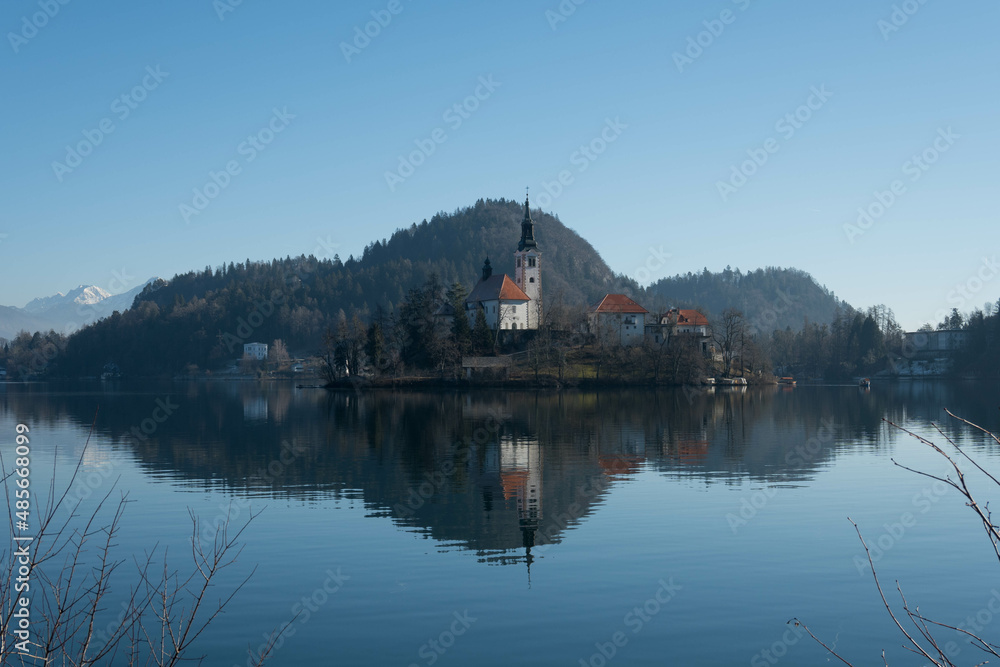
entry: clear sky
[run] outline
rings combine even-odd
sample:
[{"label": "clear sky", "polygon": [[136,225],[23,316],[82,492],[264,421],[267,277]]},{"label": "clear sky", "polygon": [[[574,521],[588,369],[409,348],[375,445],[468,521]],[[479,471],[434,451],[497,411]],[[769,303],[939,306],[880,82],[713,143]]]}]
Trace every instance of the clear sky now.
[{"label": "clear sky", "polygon": [[[616,271],[648,280],[704,268],[796,266],[859,308],[885,302],[908,329],[954,306],[966,311],[1000,297],[1000,275],[995,275],[997,167],[1000,150],[1000,42],[995,35],[1000,5],[986,0],[845,0],[821,3],[786,0],[645,1],[572,0],[485,2],[398,0],[265,2],[258,0],[187,0],[159,3],[68,0],[8,0],[0,11],[3,106],[0,217],[0,303],[13,306],[85,283],[120,292],[147,279],[228,262],[309,253],[347,257],[398,228],[488,197],[522,198],[528,185],[534,201],[589,240]],[[859,206],[874,214],[858,225]]]}]

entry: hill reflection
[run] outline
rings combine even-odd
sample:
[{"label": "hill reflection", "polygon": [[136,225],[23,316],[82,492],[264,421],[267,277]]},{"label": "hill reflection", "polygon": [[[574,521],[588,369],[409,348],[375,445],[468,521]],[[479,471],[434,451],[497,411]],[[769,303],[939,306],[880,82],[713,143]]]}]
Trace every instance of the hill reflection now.
[{"label": "hill reflection", "polygon": [[[612,487],[640,474],[660,475],[665,483],[743,484],[748,478],[769,484],[806,484],[836,457],[867,448],[892,446],[896,435],[881,422],[883,416],[895,421],[940,419],[942,405],[963,404],[970,418],[996,429],[996,409],[977,392],[940,383],[896,385],[864,393],[853,387],[701,391],[695,390],[536,393],[518,392],[425,392],[357,394],[295,389],[289,386],[225,383],[184,383],[151,387],[10,385],[0,392],[0,411],[11,420],[59,427],[68,422],[81,431],[80,446],[100,404],[95,431],[106,445],[130,455],[149,474],[182,486],[224,488],[233,494],[314,501],[333,497],[361,499],[369,512],[442,543],[474,551],[484,563],[530,563],[534,553],[560,540],[601,506]],[[175,406],[164,418],[163,406]]]}]

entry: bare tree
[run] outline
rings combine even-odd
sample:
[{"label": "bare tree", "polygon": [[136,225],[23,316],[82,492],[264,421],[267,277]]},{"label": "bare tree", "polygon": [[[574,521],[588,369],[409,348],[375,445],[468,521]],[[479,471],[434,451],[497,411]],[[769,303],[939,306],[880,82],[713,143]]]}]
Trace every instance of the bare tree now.
[{"label": "bare tree", "polygon": [[269,349],[269,360],[279,368],[289,362],[290,356],[284,343],[281,339],[274,340]]},{"label": "bare tree", "polygon": [[[904,648],[921,656],[937,667],[957,667],[948,654],[943,643],[934,633],[943,630],[950,630],[964,635],[967,640],[986,654],[1000,658],[1000,645],[989,642],[980,636],[963,628],[933,620],[921,614],[919,607],[912,607],[903,593],[900,583],[896,582],[902,612],[896,611],[887,598],[873,561],[869,548],[857,524],[849,518],[865,550],[874,581],[884,607],[897,628],[906,640]],[[889,425],[911,436],[931,448],[947,461],[955,475],[939,476],[905,466],[893,460],[894,465],[916,474],[938,481],[954,489],[962,496],[981,522],[996,557],[1000,562],[1000,526],[994,524],[988,505],[978,502],[968,484],[965,473],[955,460],[964,458],[972,467],[984,475],[992,486],[1000,487],[1000,480],[985,469],[952,440],[936,423],[934,427],[959,455],[954,458],[936,444],[888,420],[882,419]],[[817,642],[843,663],[854,667],[851,663],[824,643],[803,623],[796,618],[788,622],[800,626]],[[1000,445],[1000,438],[995,434],[946,410],[948,415],[987,435]],[[883,662],[887,664],[883,651]]]},{"label": "bare tree", "polygon": [[260,369],[261,363],[257,358],[249,354],[244,354],[240,361],[240,365],[239,366],[241,374],[246,375],[253,375]]},{"label": "bare tree", "polygon": [[529,364],[533,371],[535,382],[538,382],[541,370],[547,366],[552,350],[552,344],[551,333],[547,327],[539,329],[527,347]]},{"label": "bare tree", "polygon": [[[16,483],[18,479],[0,457],[0,478],[7,500],[10,529],[15,536],[14,511],[10,504],[14,487],[29,492],[38,526],[30,542],[16,542],[16,548],[0,552],[7,574],[0,586],[0,641],[0,665],[61,665],[84,666],[112,664],[174,666],[183,661],[202,662],[191,654],[196,642],[252,576],[252,572],[224,596],[213,602],[210,590],[222,571],[234,564],[241,552],[239,538],[256,513],[243,526],[233,529],[227,519],[207,544],[200,539],[199,520],[193,514],[192,569],[186,576],[169,569],[165,551],[159,556],[155,548],[135,563],[136,573],[117,623],[100,630],[107,600],[125,562],[113,554],[128,499],[125,494],[113,501],[114,487],[84,517],[66,509],[70,490],[79,475],[87,444],[65,488],[58,491],[54,472],[45,500],[30,495],[31,487]],[[20,598],[26,581],[30,586],[30,635],[22,642],[11,641],[23,627]],[[258,655],[250,655],[250,665],[261,665],[281,633],[273,634]]]},{"label": "bare tree", "polygon": [[742,312],[734,308],[727,308],[722,313],[721,319],[712,328],[714,338],[721,350],[724,364],[723,373],[725,377],[729,377],[735,360],[741,357],[747,334],[747,324]]}]

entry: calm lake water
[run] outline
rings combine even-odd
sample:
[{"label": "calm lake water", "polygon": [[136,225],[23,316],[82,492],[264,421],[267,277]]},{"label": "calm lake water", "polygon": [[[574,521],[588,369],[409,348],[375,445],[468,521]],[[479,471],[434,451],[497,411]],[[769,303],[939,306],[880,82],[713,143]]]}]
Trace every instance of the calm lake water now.
[{"label": "calm lake water", "polygon": [[[923,444],[881,422],[883,417],[943,444],[932,421],[993,471],[1000,469],[998,445],[943,415],[944,406],[988,428],[1000,430],[1000,394],[996,385],[912,383],[872,387],[812,387],[701,391],[335,393],[276,384],[234,383],[0,385],[0,435],[11,443],[17,422],[31,427],[35,479],[53,470],[64,480],[82,453],[84,466],[74,491],[84,511],[114,487],[130,494],[118,548],[122,558],[160,545],[178,569],[189,567],[192,510],[209,527],[231,511],[237,524],[263,509],[244,534],[245,548],[234,568],[219,582],[219,594],[257,566],[250,583],[198,644],[209,665],[246,665],[246,646],[258,646],[269,632],[294,618],[269,665],[792,665],[841,664],[786,622],[796,616],[856,664],[880,664],[883,648],[893,665],[923,664],[899,647],[903,640],[884,611],[849,516],[870,542],[887,594],[896,578],[924,614],[952,624],[977,615],[987,637],[1000,639],[1000,620],[988,609],[1000,584],[1000,569],[981,526],[956,494],[891,462],[943,475],[947,464]],[[972,665],[986,658],[959,639],[955,662]],[[984,501],[999,495],[979,478],[969,475]],[[123,568],[120,590],[132,583]]]}]

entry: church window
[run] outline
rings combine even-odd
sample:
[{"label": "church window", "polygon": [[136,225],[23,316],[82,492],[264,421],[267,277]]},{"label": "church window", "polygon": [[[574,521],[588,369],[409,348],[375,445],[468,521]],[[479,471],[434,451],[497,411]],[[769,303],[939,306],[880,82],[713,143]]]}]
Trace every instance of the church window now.
[{"label": "church window", "polygon": [[536,261],[534,257],[529,257],[528,260],[528,266],[531,267],[535,267],[536,263]]},{"label": "church window", "polygon": [[519,256],[516,261],[516,266],[517,268],[521,268],[521,259]]},{"label": "church window", "polygon": [[532,278],[529,278],[529,283],[534,283],[535,281],[534,277],[530,277]]}]

